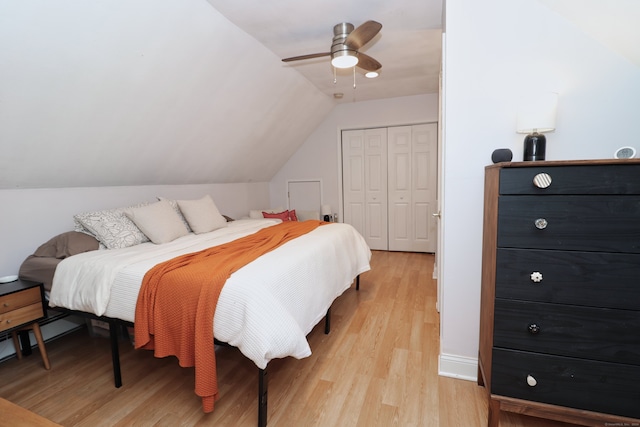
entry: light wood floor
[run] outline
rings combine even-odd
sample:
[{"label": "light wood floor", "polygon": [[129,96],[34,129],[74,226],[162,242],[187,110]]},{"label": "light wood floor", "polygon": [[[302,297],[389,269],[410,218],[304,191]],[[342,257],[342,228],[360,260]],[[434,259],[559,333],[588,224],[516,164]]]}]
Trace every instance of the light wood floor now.
[{"label": "light wood floor", "polygon": [[[348,290],[333,305],[331,334],[324,335],[322,322],[308,335],[313,355],[303,360],[288,359],[272,361],[269,366],[269,426],[417,426],[472,427],[486,425],[487,407],[485,390],[473,382],[437,376],[439,317],[436,311],[436,284],[432,279],[433,255],[375,251],[372,260],[372,271],[362,275],[360,291]],[[257,421],[257,369],[235,349],[220,349],[217,358],[221,396],[212,414],[202,414],[199,398],[194,395],[193,370],[178,367],[175,358],[155,359],[149,351],[135,351],[123,340],[121,354],[124,386],[114,389],[108,339],[89,337],[85,329],[47,343],[52,369],[45,372],[38,351],[22,360],[12,359],[0,364],[0,396],[64,426],[255,426]],[[501,427],[558,427],[567,425],[524,416],[503,413]]]}]

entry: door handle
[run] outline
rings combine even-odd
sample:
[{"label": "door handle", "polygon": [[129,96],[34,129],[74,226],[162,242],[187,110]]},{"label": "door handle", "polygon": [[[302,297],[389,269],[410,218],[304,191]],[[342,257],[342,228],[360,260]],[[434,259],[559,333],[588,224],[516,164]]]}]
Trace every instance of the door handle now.
[{"label": "door handle", "polygon": [[432,213],[432,216],[439,219],[440,217],[441,219],[441,213],[439,212],[435,213]]}]

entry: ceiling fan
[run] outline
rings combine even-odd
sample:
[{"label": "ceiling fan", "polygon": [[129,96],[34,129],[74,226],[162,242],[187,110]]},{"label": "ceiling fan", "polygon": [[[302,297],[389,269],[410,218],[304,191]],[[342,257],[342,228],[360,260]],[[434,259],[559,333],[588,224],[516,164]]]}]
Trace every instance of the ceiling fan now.
[{"label": "ceiling fan", "polygon": [[383,26],[375,21],[369,20],[354,29],[353,23],[341,23],[334,26],[333,31],[334,35],[330,52],[317,53],[298,56],[282,59],[283,62],[287,62],[329,56],[332,58],[331,62],[334,67],[339,68],[349,68],[357,66],[367,71],[377,71],[383,66],[376,60],[358,50],[365,45],[375,37]]}]

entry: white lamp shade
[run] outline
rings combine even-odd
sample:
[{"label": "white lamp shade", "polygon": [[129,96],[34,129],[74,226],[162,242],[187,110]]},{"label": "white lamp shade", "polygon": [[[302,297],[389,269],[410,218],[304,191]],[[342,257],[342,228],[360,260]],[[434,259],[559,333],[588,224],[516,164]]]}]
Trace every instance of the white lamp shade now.
[{"label": "white lamp shade", "polygon": [[535,132],[541,133],[548,132],[555,130],[556,124],[556,117],[558,97],[558,93],[538,93],[523,97],[518,108],[517,123],[517,133],[529,134]]},{"label": "white lamp shade", "polygon": [[331,215],[331,206],[327,204],[323,204],[321,208],[321,214],[324,215]]}]

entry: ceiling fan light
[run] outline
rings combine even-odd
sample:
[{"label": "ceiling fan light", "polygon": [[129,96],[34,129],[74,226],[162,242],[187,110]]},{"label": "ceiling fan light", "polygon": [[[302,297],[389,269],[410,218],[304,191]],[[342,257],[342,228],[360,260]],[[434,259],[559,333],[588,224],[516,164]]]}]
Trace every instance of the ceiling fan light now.
[{"label": "ceiling fan light", "polygon": [[372,79],[378,77],[379,75],[379,73],[375,71],[370,71],[366,73],[365,72],[365,77]]},{"label": "ceiling fan light", "polygon": [[336,68],[350,68],[356,66],[358,62],[358,59],[353,52],[346,50],[336,52],[332,55],[332,59],[331,61],[332,65]]}]

